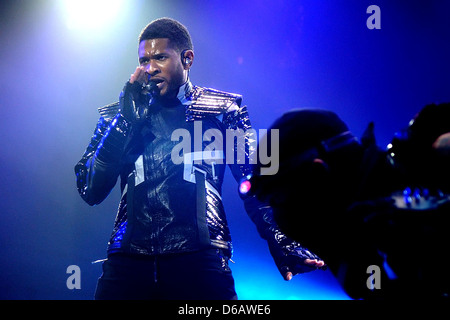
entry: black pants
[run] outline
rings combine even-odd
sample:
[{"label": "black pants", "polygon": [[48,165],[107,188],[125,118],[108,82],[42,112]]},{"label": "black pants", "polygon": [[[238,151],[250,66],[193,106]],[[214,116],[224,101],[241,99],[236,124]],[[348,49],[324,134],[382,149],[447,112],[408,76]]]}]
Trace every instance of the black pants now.
[{"label": "black pants", "polygon": [[103,273],[98,281],[95,296],[96,300],[167,300],[171,299],[182,300],[226,300],[237,299],[232,274],[228,266],[228,259],[222,255],[220,250],[214,249],[207,250],[190,253],[145,257],[116,254],[110,255],[103,265]]}]

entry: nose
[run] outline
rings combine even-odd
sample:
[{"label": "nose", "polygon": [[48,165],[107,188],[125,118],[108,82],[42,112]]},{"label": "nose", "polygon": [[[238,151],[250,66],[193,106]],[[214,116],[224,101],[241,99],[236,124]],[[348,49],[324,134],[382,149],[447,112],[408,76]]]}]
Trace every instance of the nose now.
[{"label": "nose", "polygon": [[160,70],[157,63],[152,59],[146,64],[145,68],[145,72],[151,76],[153,76],[161,72],[160,71]]}]

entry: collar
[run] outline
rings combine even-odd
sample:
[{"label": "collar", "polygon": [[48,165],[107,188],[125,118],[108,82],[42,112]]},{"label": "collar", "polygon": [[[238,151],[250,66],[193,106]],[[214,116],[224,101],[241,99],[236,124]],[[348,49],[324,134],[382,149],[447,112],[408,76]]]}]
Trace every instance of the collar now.
[{"label": "collar", "polygon": [[193,91],[193,86],[189,78],[188,78],[186,82],[182,85],[180,87],[177,95],[177,99],[179,100],[181,104],[186,105],[190,105],[191,103],[191,99]]}]

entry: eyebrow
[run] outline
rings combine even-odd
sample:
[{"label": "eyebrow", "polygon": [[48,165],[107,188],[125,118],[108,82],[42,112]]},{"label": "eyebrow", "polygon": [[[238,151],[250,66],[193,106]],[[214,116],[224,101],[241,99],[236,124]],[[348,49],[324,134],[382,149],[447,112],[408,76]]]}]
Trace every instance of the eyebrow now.
[{"label": "eyebrow", "polygon": [[164,52],[158,52],[158,53],[151,55],[145,55],[141,57],[139,57],[139,62],[151,60],[149,59],[156,59],[164,56],[168,56],[170,55]]}]

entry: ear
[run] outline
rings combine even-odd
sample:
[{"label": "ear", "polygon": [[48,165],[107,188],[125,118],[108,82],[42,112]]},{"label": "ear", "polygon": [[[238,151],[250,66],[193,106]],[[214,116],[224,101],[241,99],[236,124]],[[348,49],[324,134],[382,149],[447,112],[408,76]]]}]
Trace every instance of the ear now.
[{"label": "ear", "polygon": [[184,50],[182,53],[182,63],[185,70],[189,70],[191,67],[193,63],[194,59],[194,54],[193,50],[191,50],[187,49],[189,50]]}]

